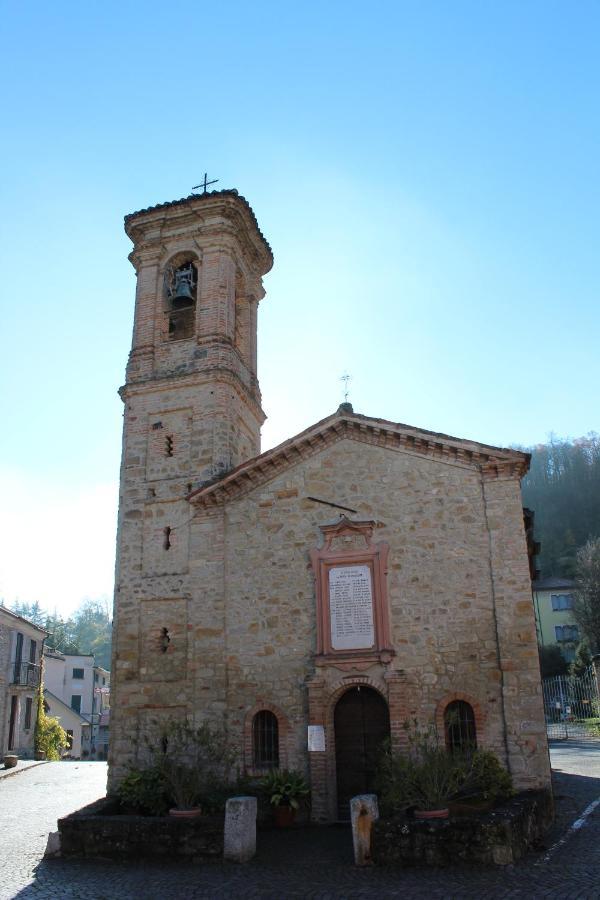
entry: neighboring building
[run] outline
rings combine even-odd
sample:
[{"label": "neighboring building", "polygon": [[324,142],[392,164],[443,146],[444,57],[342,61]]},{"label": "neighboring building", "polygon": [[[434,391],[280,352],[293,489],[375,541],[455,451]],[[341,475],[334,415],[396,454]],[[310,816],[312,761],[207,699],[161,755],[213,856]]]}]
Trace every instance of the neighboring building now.
[{"label": "neighboring building", "polygon": [[67,732],[71,744],[70,753],[74,758],[106,758],[108,738],[108,712],[110,696],[110,672],[94,664],[94,656],[90,654],[64,654],[48,648],[45,652],[45,698],[49,713],[59,718],[62,726]]},{"label": "neighboring building", "polygon": [[36,693],[40,682],[42,647],[48,632],[0,605],[0,757],[9,751],[26,758],[33,756],[36,718]]},{"label": "neighboring building", "polygon": [[234,191],[218,191],[148,208],[125,218],[137,279],[133,344],[123,389],[124,421],[114,621],[110,786],[113,791],[146,738],[157,741],[161,724],[173,719],[209,720],[225,727],[241,769],[255,775],[275,766],[301,769],[310,777],[313,818],[327,822],[347,813],[348,796],[373,789],[373,761],[384,737],[401,747],[406,739],[403,723],[415,716],[424,726],[434,722],[450,747],[472,740],[496,752],[512,773],[516,788],[549,788],[550,778],[520,481],[529,466],[529,455],[354,413],[349,403],[274,449],[260,455],[260,428],[264,420],[256,368],[257,306],[264,293],[261,278],[272,266],[272,255],[248,203]]},{"label": "neighboring building", "polygon": [[572,612],[575,595],[575,584],[573,580],[553,577],[534,581],[532,585],[538,642],[541,647],[546,647],[554,644],[558,645],[565,659],[570,663],[575,658],[576,650],[578,644],[582,638],[579,627],[575,621]]}]

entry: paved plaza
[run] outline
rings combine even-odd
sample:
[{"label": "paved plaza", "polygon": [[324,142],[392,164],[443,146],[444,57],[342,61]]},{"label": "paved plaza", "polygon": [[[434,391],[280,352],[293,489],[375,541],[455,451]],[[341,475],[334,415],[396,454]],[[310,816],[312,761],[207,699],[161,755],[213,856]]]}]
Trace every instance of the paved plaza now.
[{"label": "paved plaza", "polygon": [[600,898],[600,804],[588,817],[585,824],[560,844],[570,826],[600,793],[600,745],[557,745],[552,749],[558,817],[544,848],[514,866],[502,868],[462,868],[439,870],[358,870],[353,867],[350,832],[343,826],[260,832],[257,858],[245,865],[215,863],[204,865],[136,862],[118,863],[42,859],[48,833],[56,829],[57,818],[104,795],[106,765],[98,762],[67,762],[46,764],[0,779],[0,900],[47,898],[79,898],[83,900],[149,900],[169,898],[258,898],[276,900],[287,898],[314,898],[320,900],[339,898],[508,898]]}]

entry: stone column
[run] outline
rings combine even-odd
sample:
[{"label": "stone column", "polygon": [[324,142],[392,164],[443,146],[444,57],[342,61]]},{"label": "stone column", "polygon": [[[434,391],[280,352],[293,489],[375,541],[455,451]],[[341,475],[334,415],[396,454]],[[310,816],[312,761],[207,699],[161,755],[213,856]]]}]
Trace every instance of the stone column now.
[{"label": "stone column", "polygon": [[226,807],[224,833],[224,859],[235,862],[246,862],[253,858],[256,852],[256,831],[257,801],[256,797],[244,796],[238,796],[227,800]]},{"label": "stone column", "polygon": [[366,866],[372,864],[371,851],[371,834],[373,822],[379,818],[377,796],[373,794],[366,794],[353,797],[350,802],[351,812],[351,819],[355,866]]}]

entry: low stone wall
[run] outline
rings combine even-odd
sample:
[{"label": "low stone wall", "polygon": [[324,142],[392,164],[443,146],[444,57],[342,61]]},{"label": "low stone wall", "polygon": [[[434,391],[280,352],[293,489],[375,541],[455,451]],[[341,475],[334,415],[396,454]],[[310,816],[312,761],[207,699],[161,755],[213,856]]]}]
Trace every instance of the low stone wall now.
[{"label": "low stone wall", "polygon": [[469,863],[506,865],[514,862],[539,843],[553,819],[553,801],[550,791],[528,791],[520,794],[491,812],[438,820],[421,821],[404,816],[391,819],[381,819],[374,823],[372,834],[372,857],[375,864],[403,866],[420,865],[445,866],[457,863]]},{"label": "low stone wall", "polygon": [[194,819],[177,819],[173,817],[151,817],[118,814],[118,801],[106,797],[58,821],[61,855],[65,857],[83,857],[100,859],[153,858],[163,857],[187,859],[194,862],[204,862],[222,857],[224,844],[224,816],[202,817]]}]

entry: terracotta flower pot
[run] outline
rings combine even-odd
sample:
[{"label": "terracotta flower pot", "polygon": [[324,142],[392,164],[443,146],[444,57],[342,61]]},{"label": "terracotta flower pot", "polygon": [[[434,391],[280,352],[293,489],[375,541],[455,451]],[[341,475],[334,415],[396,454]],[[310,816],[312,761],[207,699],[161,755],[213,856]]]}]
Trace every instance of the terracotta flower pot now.
[{"label": "terracotta flower pot", "polygon": [[42,750],[36,750],[34,753],[34,760],[39,761],[45,760],[46,758],[46,752]]},{"label": "terracotta flower pot", "polygon": [[274,808],[274,815],[275,825],[279,828],[289,827],[294,824],[296,810],[293,807],[285,805],[281,805]]},{"label": "terracotta flower pot", "polygon": [[3,759],[5,769],[16,767],[18,760],[18,756],[14,754],[6,754]]},{"label": "terracotta flower pot", "polygon": [[449,814],[449,808],[441,808],[443,809],[429,810],[415,810],[414,814],[416,818],[425,820],[436,819],[444,819],[448,818]]},{"label": "terracotta flower pot", "polygon": [[175,818],[196,818],[200,816],[202,811],[200,807],[197,807],[189,809],[183,809],[173,808],[169,810],[169,815]]},{"label": "terracotta flower pot", "polygon": [[450,811],[452,815],[465,816],[473,815],[490,811],[494,806],[494,801],[490,800],[466,801],[456,801],[450,804]]}]

